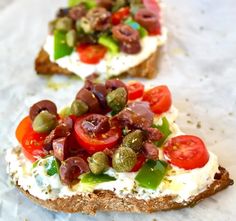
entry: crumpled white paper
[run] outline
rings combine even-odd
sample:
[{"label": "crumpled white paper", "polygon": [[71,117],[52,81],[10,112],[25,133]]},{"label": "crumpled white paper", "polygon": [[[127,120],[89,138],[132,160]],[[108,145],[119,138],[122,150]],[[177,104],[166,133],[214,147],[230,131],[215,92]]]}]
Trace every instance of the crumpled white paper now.
[{"label": "crumpled white paper", "polygon": [[[166,24],[169,30],[169,39],[162,60],[160,74],[150,84],[168,84],[173,94],[173,102],[180,112],[178,123],[184,132],[201,136],[206,142],[208,148],[219,156],[220,163],[230,171],[232,178],[236,179],[236,165],[235,161],[236,153],[235,142],[236,120],[236,31],[235,27],[236,15],[235,11],[236,5],[235,0],[197,0],[165,0]],[[55,77],[48,79],[36,75],[33,68],[34,59],[47,34],[47,22],[54,17],[56,9],[60,6],[66,5],[66,1],[52,0],[48,1],[44,0],[1,0],[0,5],[0,101],[0,201],[0,220],[14,221],[18,220],[39,221],[45,220],[49,221],[98,220],[145,220],[150,221],[155,220],[162,221],[175,220],[179,221],[188,220],[197,221],[201,220],[232,221],[236,218],[236,191],[234,186],[200,203],[196,207],[175,211],[147,214],[100,213],[93,217],[79,214],[63,214],[50,212],[33,204],[7,183],[6,166],[4,159],[5,150],[18,144],[14,135],[17,122],[26,115],[31,104],[43,98],[52,99],[60,107],[71,102],[77,90],[82,85],[81,81],[60,77]],[[52,82],[56,82],[64,85],[57,92],[46,86]]]}]

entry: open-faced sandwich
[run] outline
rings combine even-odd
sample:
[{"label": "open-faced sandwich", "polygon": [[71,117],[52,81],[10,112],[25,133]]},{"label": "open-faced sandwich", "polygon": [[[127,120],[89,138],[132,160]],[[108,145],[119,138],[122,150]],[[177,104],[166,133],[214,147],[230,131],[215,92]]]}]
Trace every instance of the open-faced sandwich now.
[{"label": "open-faced sandwich", "polygon": [[61,74],[68,75],[75,74],[79,76],[83,79],[95,72],[101,75],[102,78],[109,78],[123,74],[127,74],[133,76],[152,78],[155,76],[157,69],[157,63],[161,46],[166,42],[167,32],[162,23],[162,16],[159,2],[155,0],[69,0],[69,7],[58,10],[57,17],[50,24],[49,33],[45,43],[35,61],[35,68],[37,73],[42,74]]},{"label": "open-faced sandwich", "polygon": [[175,123],[178,112],[176,108],[172,105],[171,94],[168,87],[162,85],[146,90],[140,82],[134,82],[126,85],[121,80],[108,80],[103,84],[86,81],[84,86],[77,94],[71,105],[58,114],[56,105],[48,100],[43,100],[35,104],[30,108],[29,115],[23,119],[17,128],[16,133],[20,146],[7,152],[8,172],[14,184],[31,200],[50,210],[74,213],[81,212],[93,214],[99,211],[150,212],[180,208],[194,205],[198,202],[233,184],[226,169],[220,166],[216,155],[208,151],[203,141],[198,136],[184,134]]}]

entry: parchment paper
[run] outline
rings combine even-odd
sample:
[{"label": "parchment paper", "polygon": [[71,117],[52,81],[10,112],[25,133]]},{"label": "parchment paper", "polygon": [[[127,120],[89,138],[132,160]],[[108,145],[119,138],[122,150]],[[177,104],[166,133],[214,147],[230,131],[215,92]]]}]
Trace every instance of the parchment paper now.
[{"label": "parchment paper", "polygon": [[[236,34],[235,24],[236,20],[236,0],[165,0],[166,24],[169,30],[169,37],[162,61],[160,73],[151,84],[168,84],[172,92],[175,106],[181,111],[178,120],[179,125],[186,133],[199,135],[205,140],[208,148],[219,156],[220,163],[230,171],[232,178],[236,180],[236,149],[235,145],[236,123]],[[66,5],[66,1],[58,0],[0,0],[0,142],[0,220],[10,221],[15,220],[44,221],[103,220],[145,220],[150,221],[154,220],[161,221],[175,220],[180,221],[187,220],[200,221],[198,220],[231,221],[235,220],[236,214],[236,191],[234,186],[202,202],[195,207],[176,211],[164,212],[147,215],[112,213],[99,213],[94,217],[79,214],[69,215],[50,212],[33,204],[16,190],[8,185],[4,159],[5,150],[17,144],[14,134],[16,126],[20,119],[27,114],[29,106],[40,99],[46,98],[54,100],[59,107],[72,101],[76,92],[82,85],[81,81],[62,77],[44,78],[36,75],[33,66],[34,59],[47,34],[47,22],[53,18],[56,9],[60,6]],[[51,88],[52,82],[56,82],[62,86],[56,91]]]}]

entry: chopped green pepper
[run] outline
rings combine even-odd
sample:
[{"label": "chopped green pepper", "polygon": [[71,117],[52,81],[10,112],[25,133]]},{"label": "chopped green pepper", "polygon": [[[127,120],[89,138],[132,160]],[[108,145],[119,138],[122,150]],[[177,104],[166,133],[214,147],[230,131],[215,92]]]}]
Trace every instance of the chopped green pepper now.
[{"label": "chopped green pepper", "polygon": [[61,118],[65,118],[71,115],[72,114],[71,111],[71,107],[69,106],[64,108],[59,112],[60,119]]},{"label": "chopped green pepper", "polygon": [[49,157],[45,159],[46,161],[44,165],[44,167],[46,171],[47,175],[52,176],[59,173],[59,164],[57,160],[54,156],[50,156],[52,157]]},{"label": "chopped green pepper", "polygon": [[106,174],[102,174],[96,175],[92,173],[85,173],[87,174],[83,174],[80,178],[81,178],[80,182],[84,184],[94,185],[97,184],[105,182],[113,181],[117,179],[114,177],[112,177]]},{"label": "chopped green pepper", "polygon": [[87,8],[90,9],[96,7],[97,3],[96,4],[96,0],[68,0],[68,6],[71,7],[75,6],[81,3],[84,3]]},{"label": "chopped green pepper", "polygon": [[54,59],[56,60],[63,57],[71,54],[73,50],[73,48],[68,46],[66,42],[66,32],[62,32],[62,31],[55,30],[54,33]]},{"label": "chopped green pepper", "polygon": [[169,123],[166,117],[163,117],[162,120],[162,125],[153,125],[153,127],[158,129],[162,132],[163,136],[163,138],[161,140],[154,142],[156,146],[161,147],[167,138],[172,132],[171,132]]},{"label": "chopped green pepper", "polygon": [[165,175],[167,171],[167,166],[168,164],[166,162],[158,160],[159,161],[148,160],[141,168],[135,178],[136,181],[138,182],[139,186],[149,189],[153,189],[154,190],[159,186]]},{"label": "chopped green pepper", "polygon": [[110,36],[103,35],[99,37],[98,42],[100,44],[108,48],[111,53],[114,54],[118,53],[119,51],[119,47],[117,42]]}]

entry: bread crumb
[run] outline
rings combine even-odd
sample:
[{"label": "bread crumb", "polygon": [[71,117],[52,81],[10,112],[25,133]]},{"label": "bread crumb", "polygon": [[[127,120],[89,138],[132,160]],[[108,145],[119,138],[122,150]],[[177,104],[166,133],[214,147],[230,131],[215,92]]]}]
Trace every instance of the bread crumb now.
[{"label": "bread crumb", "polygon": [[187,120],[188,125],[189,124],[193,124],[193,122],[189,120]]},{"label": "bread crumb", "polygon": [[157,219],[155,218],[151,221],[157,221]]},{"label": "bread crumb", "polygon": [[201,122],[198,122],[196,126],[199,130],[202,126],[201,127]]}]

